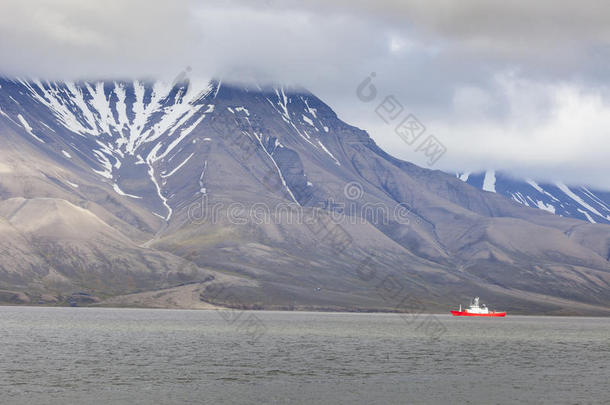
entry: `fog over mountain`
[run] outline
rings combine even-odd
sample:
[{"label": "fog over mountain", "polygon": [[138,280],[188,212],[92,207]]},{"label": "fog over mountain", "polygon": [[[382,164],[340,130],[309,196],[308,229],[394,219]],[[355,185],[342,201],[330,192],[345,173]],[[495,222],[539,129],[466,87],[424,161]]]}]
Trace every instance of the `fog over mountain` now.
[{"label": "fog over mountain", "polygon": [[[0,18],[0,73],[4,75],[63,79],[172,78],[188,66],[203,80],[221,76],[226,81],[272,82],[303,85],[330,104],[347,121],[366,130],[387,152],[425,166],[425,160],[394,133],[394,127],[385,123],[374,111],[381,101],[391,94],[443,142],[449,152],[434,167],[449,171],[480,171],[492,168],[543,181],[555,181],[610,189],[607,133],[609,126],[608,90],[609,30],[604,19],[608,6],[597,2],[513,2],[506,4],[473,0],[430,4],[413,1],[237,1],[111,1],[98,4],[68,0],[22,2],[6,0]],[[357,86],[374,71],[376,84],[380,99],[363,104],[354,94]]]}]

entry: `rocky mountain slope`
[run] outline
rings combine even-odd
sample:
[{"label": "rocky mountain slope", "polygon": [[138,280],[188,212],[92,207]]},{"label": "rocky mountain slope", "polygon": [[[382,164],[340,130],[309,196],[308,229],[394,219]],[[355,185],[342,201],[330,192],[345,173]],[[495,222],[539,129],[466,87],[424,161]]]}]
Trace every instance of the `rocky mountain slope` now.
[{"label": "rocky mountain slope", "polygon": [[610,226],[556,216],[478,189],[450,175],[397,160],[381,150],[365,132],[342,122],[328,106],[306,90],[234,86],[215,81],[196,83],[187,80],[173,84],[121,81],[62,83],[2,79],[0,85],[0,287],[4,301],[68,301],[78,292],[116,303],[128,303],[131,296],[162,297],[187,285],[206,304],[249,308],[444,311],[476,294],[511,312],[610,314]]}]

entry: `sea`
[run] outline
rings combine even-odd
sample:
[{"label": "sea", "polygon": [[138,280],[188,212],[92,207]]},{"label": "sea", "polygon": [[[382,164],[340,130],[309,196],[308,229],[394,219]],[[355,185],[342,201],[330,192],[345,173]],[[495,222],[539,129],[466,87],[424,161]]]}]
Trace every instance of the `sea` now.
[{"label": "sea", "polygon": [[500,318],[475,318],[429,315],[250,311],[233,310],[217,311],[85,308],[16,307],[0,307],[0,404],[472,404],[610,404],[610,318],[519,316]]}]

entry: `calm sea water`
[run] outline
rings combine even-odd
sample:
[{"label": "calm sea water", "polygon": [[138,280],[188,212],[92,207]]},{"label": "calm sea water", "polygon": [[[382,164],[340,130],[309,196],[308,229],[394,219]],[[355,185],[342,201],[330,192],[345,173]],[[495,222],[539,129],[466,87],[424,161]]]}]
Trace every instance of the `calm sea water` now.
[{"label": "calm sea water", "polygon": [[[189,311],[120,309],[0,307],[0,404],[202,404],[367,404],[459,403],[486,404],[527,403],[570,404],[610,404],[610,318],[508,317],[504,319],[478,319],[437,316],[447,331],[438,339],[430,339],[415,322],[406,322],[400,315],[255,312],[234,313],[229,317],[214,311]],[[256,328],[243,326],[240,322],[254,316],[258,323]]]}]

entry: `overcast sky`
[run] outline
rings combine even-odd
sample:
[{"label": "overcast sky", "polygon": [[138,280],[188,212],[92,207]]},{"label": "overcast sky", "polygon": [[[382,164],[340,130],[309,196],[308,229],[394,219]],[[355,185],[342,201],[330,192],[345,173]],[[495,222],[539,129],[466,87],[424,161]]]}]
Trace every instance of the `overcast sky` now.
[{"label": "overcast sky", "polygon": [[[266,0],[164,1],[2,0],[0,18],[0,74],[62,79],[173,77],[187,66],[193,67],[193,75],[204,77],[221,76],[228,80],[253,79],[304,85],[332,106],[343,120],[367,130],[382,147],[395,156],[425,165],[424,155],[402,141],[374,111],[386,96],[392,95],[447,147],[447,153],[434,167],[450,171],[475,171],[491,167],[538,179],[560,179],[570,183],[586,183],[610,189],[610,93],[607,85],[610,68],[610,3],[595,1],[525,1],[461,0],[449,1],[369,0]],[[357,86],[374,71],[377,99],[365,103],[356,96]]]}]

